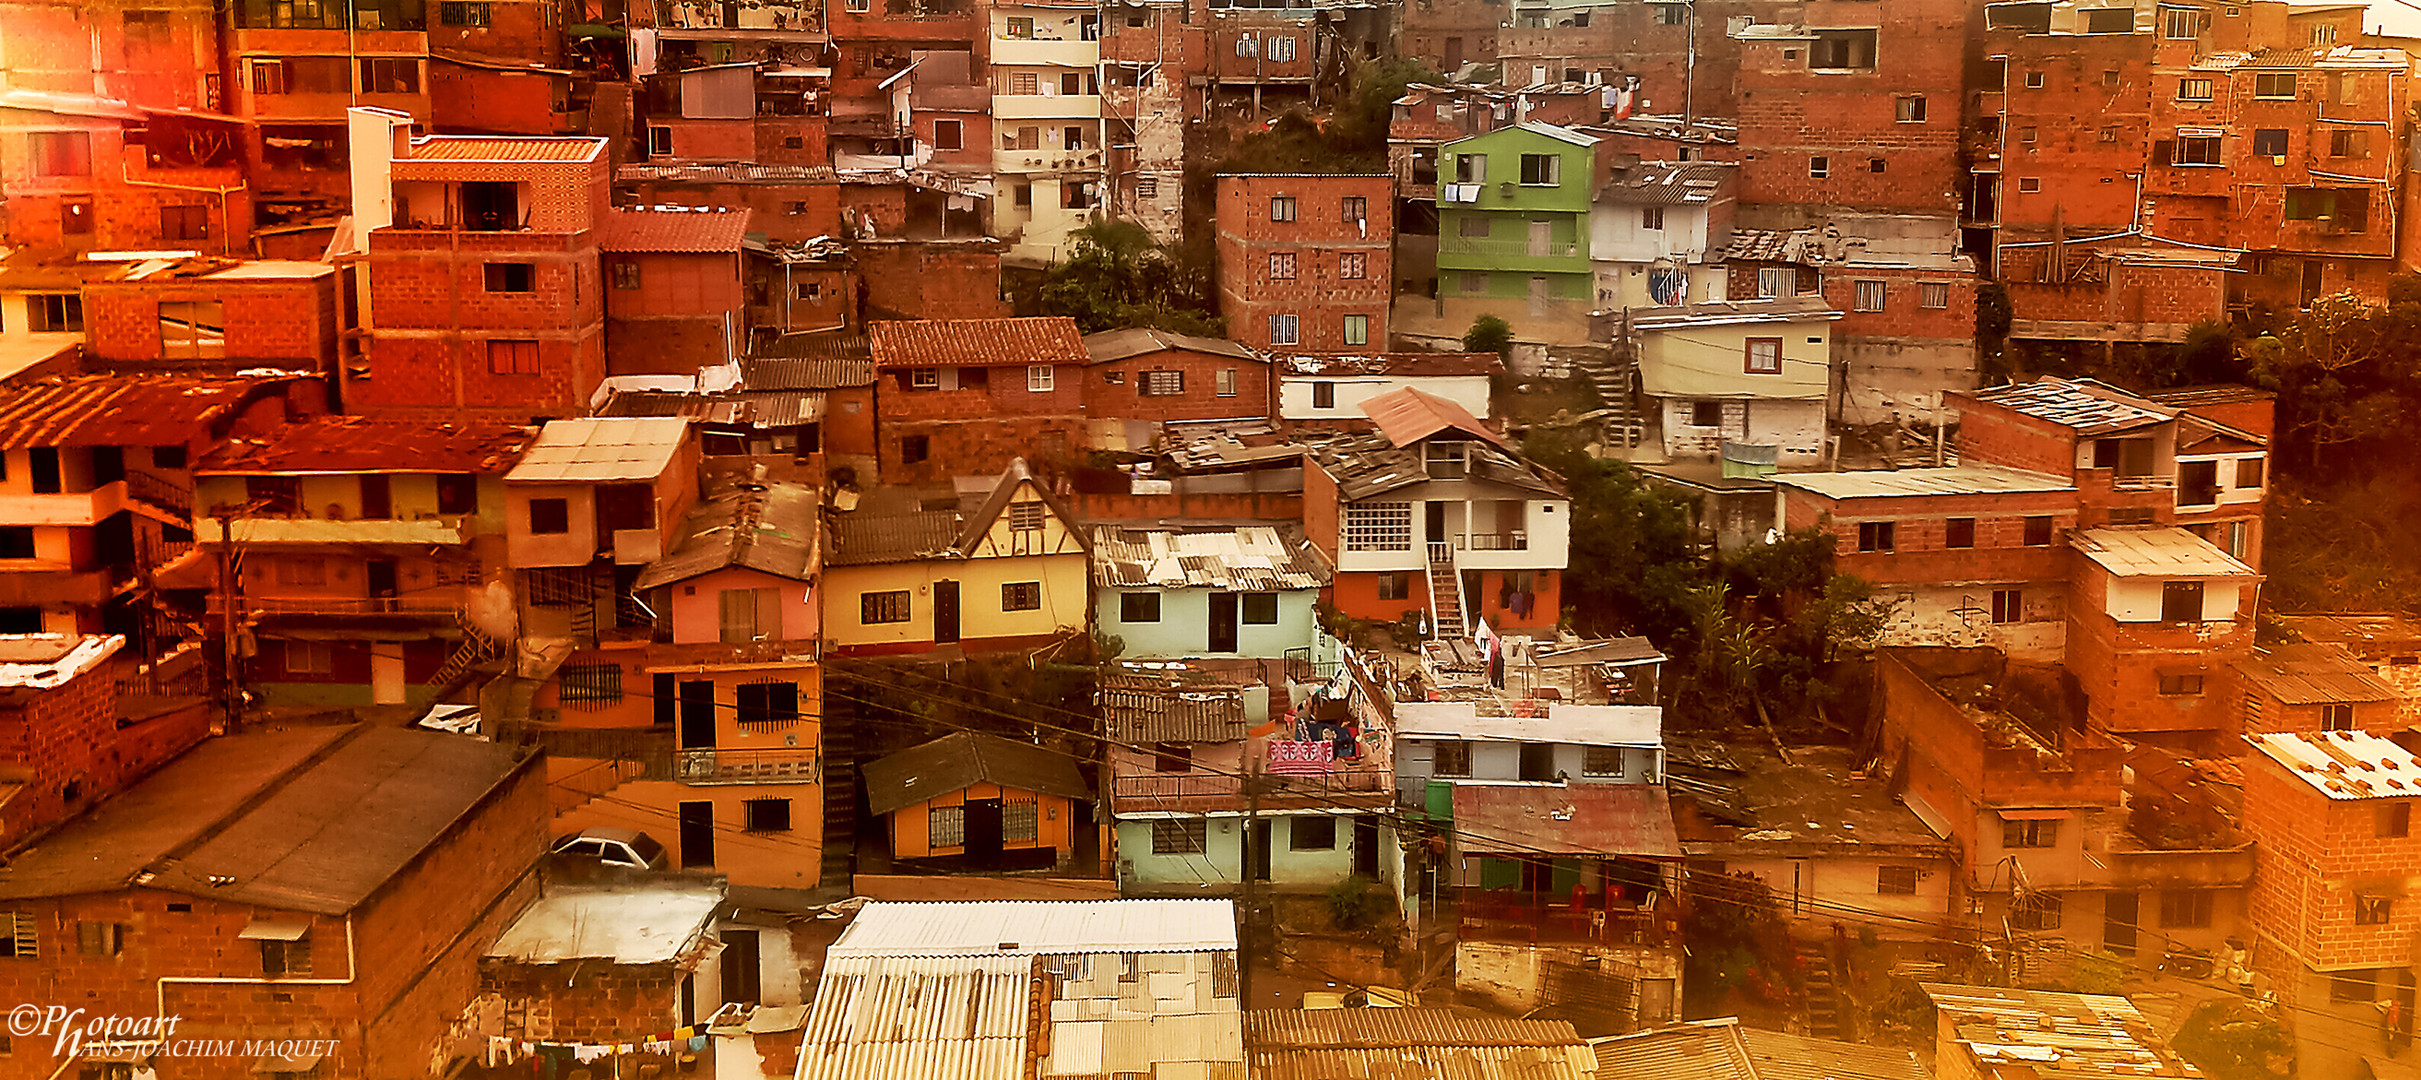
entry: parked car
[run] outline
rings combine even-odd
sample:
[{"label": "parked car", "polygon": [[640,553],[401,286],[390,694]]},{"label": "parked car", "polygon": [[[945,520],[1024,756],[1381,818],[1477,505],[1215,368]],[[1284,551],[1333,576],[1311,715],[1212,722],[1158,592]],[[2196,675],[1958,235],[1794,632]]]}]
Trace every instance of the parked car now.
[{"label": "parked car", "polygon": [[644,833],[626,829],[597,827],[560,837],[551,847],[552,853],[573,858],[594,859],[601,865],[650,870],[663,870],[669,867],[668,853],[663,846]]}]

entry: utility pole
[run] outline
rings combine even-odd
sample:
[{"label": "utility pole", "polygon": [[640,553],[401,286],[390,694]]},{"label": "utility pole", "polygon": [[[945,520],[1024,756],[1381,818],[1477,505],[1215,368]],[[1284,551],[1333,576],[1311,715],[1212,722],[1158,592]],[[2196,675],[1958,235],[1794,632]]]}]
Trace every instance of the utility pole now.
[{"label": "utility pole", "polygon": [[240,601],[240,560],[235,557],[232,545],[232,517],[219,517],[221,535],[218,554],[218,572],[222,609],[224,711],[223,732],[232,735],[237,731],[243,703],[236,609]]},{"label": "utility pole", "polygon": [[1243,903],[1239,915],[1239,999],[1247,1010],[1257,1007],[1253,999],[1255,965],[1254,956],[1260,922],[1258,914],[1257,859],[1265,853],[1257,851],[1257,816],[1261,773],[1249,770],[1242,776],[1242,787],[1246,798],[1245,827],[1241,838]]}]

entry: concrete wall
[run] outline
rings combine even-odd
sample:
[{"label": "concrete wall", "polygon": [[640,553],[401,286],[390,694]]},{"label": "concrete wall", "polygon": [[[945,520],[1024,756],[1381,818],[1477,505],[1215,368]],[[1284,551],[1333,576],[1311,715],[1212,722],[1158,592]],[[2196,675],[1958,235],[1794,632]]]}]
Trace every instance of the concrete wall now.
[{"label": "concrete wall", "polygon": [[[1213,652],[1208,649],[1210,588],[1143,590],[1101,590],[1096,593],[1095,626],[1101,633],[1123,639],[1121,657],[1129,659],[1164,659],[1224,656],[1282,658],[1289,649],[1309,649],[1316,631],[1313,608],[1318,595],[1316,590],[1279,591],[1277,622],[1257,625],[1242,622],[1240,606],[1236,650],[1229,652]],[[1128,592],[1151,592],[1160,595],[1160,618],[1156,622],[1132,623],[1122,620],[1122,597]]]}]

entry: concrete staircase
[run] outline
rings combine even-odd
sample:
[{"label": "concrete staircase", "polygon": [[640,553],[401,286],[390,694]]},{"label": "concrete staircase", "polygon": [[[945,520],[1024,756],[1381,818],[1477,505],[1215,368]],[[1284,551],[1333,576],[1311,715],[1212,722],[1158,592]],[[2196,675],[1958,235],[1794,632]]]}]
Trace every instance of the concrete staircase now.
[{"label": "concrete staircase", "polygon": [[1821,946],[1803,943],[1798,946],[1798,953],[1804,969],[1808,1004],[1808,1036],[1835,1041],[1842,1037],[1842,1026],[1839,1015],[1839,999],[1833,975],[1832,962],[1827,950]]},{"label": "concrete staircase", "polygon": [[1581,373],[1597,391],[1601,400],[1602,422],[1609,443],[1619,443],[1627,447],[1637,447],[1645,436],[1646,425],[1632,390],[1634,366],[1627,358],[1618,359],[1601,350],[1589,350],[1578,355],[1577,363]]}]

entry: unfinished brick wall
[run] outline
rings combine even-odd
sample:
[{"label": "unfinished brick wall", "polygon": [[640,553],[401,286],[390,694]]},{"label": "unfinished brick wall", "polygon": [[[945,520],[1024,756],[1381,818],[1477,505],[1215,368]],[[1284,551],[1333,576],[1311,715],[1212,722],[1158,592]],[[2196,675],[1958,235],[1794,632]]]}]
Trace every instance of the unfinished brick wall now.
[{"label": "unfinished brick wall", "polygon": [[[1818,43],[1801,40],[1752,40],[1739,43],[1738,108],[1739,144],[1747,149],[1739,194],[1744,203],[1857,207],[1864,210],[1948,214],[1957,210],[1957,192],[1964,175],[1958,145],[1964,87],[1964,50],[1943,44],[1966,40],[1981,10],[1949,0],[1921,0],[1880,9],[1821,3],[1789,4],[1762,21],[1875,30],[1871,68],[1816,69]],[[1901,120],[1901,99],[1923,99],[1924,120]]]},{"label": "unfinished brick wall", "polygon": [[[1221,313],[1228,318],[1230,338],[1256,348],[1288,344],[1311,352],[1385,348],[1392,293],[1393,186],[1390,176],[1299,175],[1222,176],[1218,181],[1217,243]],[[1273,315],[1297,318],[1297,341],[1273,342]],[[1277,200],[1292,199],[1293,221],[1273,220]],[[1347,341],[1347,316],[1362,318],[1363,340]],[[1346,200],[1359,200],[1365,216],[1356,221],[1345,214]]]},{"label": "unfinished brick wall", "polygon": [[[1085,413],[1097,419],[1172,420],[1202,420],[1269,416],[1272,397],[1268,362],[1199,352],[1188,349],[1165,349],[1117,361],[1093,364],[1084,369],[1082,381]],[[1182,392],[1146,394],[1146,390],[1166,390],[1168,372],[1177,372]],[[1222,372],[1230,379],[1227,390],[1220,388]]]},{"label": "unfinished brick wall", "polygon": [[216,280],[189,278],[87,284],[84,297],[87,355],[107,363],[143,364],[186,359],[164,349],[161,305],[186,302],[219,304],[225,332],[224,357],[320,371],[332,366],[338,332],[335,274],[312,278]]},{"label": "unfinished brick wall", "polygon": [[[2421,930],[2421,905],[2398,896],[2384,925],[2355,925],[2354,895],[2359,887],[2396,878],[2421,862],[2421,831],[2407,829],[2404,837],[2380,836],[2382,807],[2414,799],[2328,799],[2266,754],[2255,751],[2244,757],[2243,830],[2256,845],[2258,868],[2252,884],[2252,917],[2255,924],[2299,953],[2304,963],[2317,968],[2402,967],[2411,962],[2411,941]],[[2415,772],[2408,755],[2401,772],[2408,778]]]}]

